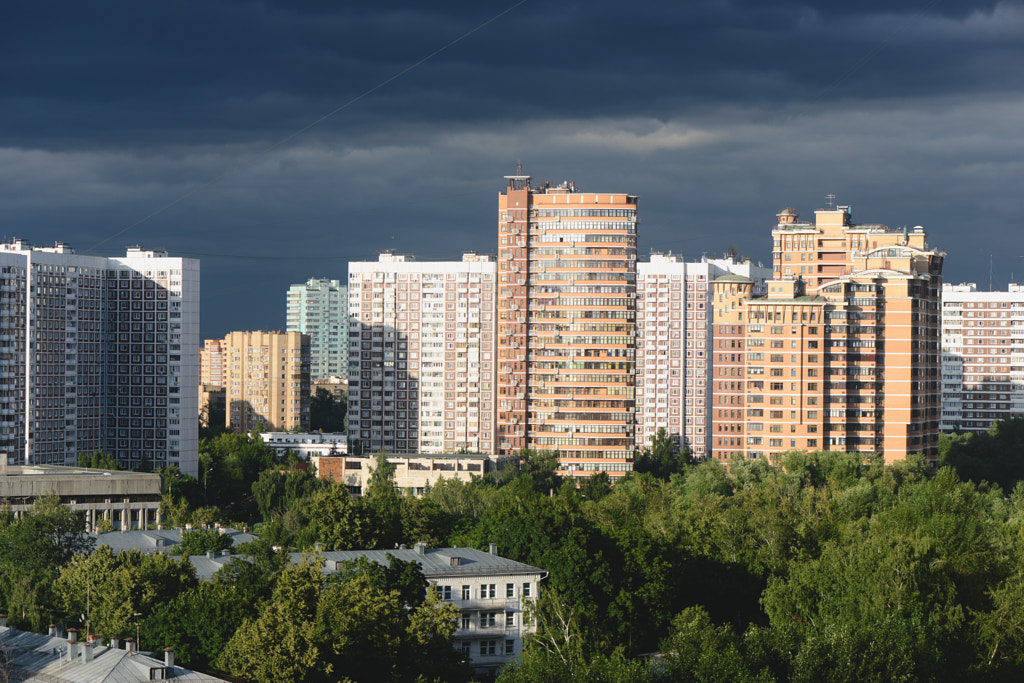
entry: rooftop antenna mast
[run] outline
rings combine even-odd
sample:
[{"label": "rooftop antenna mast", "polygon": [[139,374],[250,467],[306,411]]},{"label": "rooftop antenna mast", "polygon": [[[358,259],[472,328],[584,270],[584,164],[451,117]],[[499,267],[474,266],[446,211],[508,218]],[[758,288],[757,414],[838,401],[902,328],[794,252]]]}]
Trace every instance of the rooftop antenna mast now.
[{"label": "rooftop antenna mast", "polygon": [[990,252],[990,271],[989,292],[993,292],[993,256]]},{"label": "rooftop antenna mast", "polygon": [[828,203],[828,208],[833,210],[835,202],[836,195],[832,193],[828,193],[825,197]]}]

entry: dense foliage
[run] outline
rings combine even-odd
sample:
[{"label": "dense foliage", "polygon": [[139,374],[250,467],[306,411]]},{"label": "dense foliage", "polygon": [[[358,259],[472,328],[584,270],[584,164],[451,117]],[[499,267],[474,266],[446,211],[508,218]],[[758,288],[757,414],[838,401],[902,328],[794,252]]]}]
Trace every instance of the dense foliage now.
[{"label": "dense foliage", "polygon": [[[233,515],[241,508],[260,524],[261,540],[243,547],[209,585],[197,581],[186,560],[91,550],[80,519],[49,500],[21,519],[0,515],[0,606],[17,622],[40,629],[50,620],[73,622],[89,610],[93,632],[128,636],[139,612],[144,648],[176,647],[179,662],[257,681],[324,680],[470,680],[451,647],[456,610],[428,592],[416,565],[355,562],[329,578],[320,572],[316,550],[388,549],[400,543],[481,548],[496,542],[500,554],[549,572],[529,617],[538,627],[519,662],[502,671],[500,681],[713,681],[1020,680],[1024,675],[1024,488],[1015,477],[1022,424],[1011,420],[982,435],[943,437],[943,468],[935,471],[919,458],[890,465],[854,454],[791,452],[774,465],[761,461],[692,464],[657,437],[643,460],[645,470],[610,484],[607,475],[596,475],[579,487],[558,478],[554,454],[524,452],[520,470],[492,473],[471,482],[440,480],[420,499],[397,492],[383,456],[372,467],[367,497],[355,500],[341,484],[323,484],[309,473],[276,460],[245,436],[222,435],[209,451],[211,494],[203,495],[202,482],[165,472],[181,515]],[[218,541],[214,532],[195,532],[188,540],[199,551]],[[308,553],[303,563],[291,567],[276,545]],[[984,481],[989,475],[1007,488]]]}]

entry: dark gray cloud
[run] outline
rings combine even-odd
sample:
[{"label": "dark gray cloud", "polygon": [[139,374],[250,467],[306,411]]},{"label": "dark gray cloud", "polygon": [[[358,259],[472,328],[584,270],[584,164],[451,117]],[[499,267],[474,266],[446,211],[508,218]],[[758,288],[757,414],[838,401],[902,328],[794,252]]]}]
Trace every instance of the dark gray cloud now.
[{"label": "dark gray cloud", "polygon": [[540,3],[530,0],[433,59],[267,155],[258,153],[511,6],[512,2],[212,2],[146,3],[124,0],[98,4],[74,2],[9,3],[0,10],[0,204],[5,233],[44,243],[64,239],[84,251],[194,189],[200,192],[99,248],[111,254],[134,242],[203,259],[203,334],[283,325],[284,290],[310,276],[345,277],[345,263],[391,248],[432,259],[457,258],[462,249],[494,251],[496,194],[518,158],[537,179],[572,179],[587,190],[625,190],[641,196],[641,248],[671,249],[689,256],[720,253],[733,244],[756,259],[768,260],[769,228],[777,210],[789,204],[808,216],[833,191],[865,221],[926,226],[932,243],[947,250],[946,279],[988,282],[990,255],[995,286],[1024,277],[1024,241],[1017,224],[1022,208],[1018,185],[1024,150],[1023,2],[747,2]]}]

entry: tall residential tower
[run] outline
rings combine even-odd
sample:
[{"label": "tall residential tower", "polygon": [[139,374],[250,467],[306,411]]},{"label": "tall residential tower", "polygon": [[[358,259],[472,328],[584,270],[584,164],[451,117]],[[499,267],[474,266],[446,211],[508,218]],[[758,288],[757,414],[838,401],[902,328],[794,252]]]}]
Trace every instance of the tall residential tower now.
[{"label": "tall residential tower", "polygon": [[582,193],[572,183],[532,188],[529,175],[506,176],[507,190],[499,195],[498,326],[498,452],[506,454],[525,448],[558,451],[563,473],[580,478],[602,471],[618,477],[632,470],[635,437],[636,259],[637,197],[623,193]]},{"label": "tall residential tower", "polygon": [[348,369],[348,295],[346,287],[338,280],[311,278],[306,283],[292,285],[287,292],[286,331],[308,335],[310,340],[310,376],[312,381],[347,375]]}]

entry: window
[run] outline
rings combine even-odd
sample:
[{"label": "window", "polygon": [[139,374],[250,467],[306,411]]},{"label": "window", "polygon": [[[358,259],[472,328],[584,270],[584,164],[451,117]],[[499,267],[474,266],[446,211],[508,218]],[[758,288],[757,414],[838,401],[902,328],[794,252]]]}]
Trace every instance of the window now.
[{"label": "window", "polygon": [[480,589],[480,599],[495,598],[496,596],[496,584],[481,584]]},{"label": "window", "polygon": [[515,641],[511,639],[506,639],[505,642],[505,652],[504,650],[506,656],[510,656],[514,655],[514,651]]},{"label": "window", "polygon": [[522,597],[531,597],[531,583],[527,582],[523,584]]},{"label": "window", "polygon": [[480,641],[480,655],[484,656],[496,654],[496,640],[487,640],[483,641]]},{"label": "window", "polygon": [[471,641],[463,641],[461,644],[461,650],[463,657],[467,659],[470,657],[471,645]]},{"label": "window", "polygon": [[496,622],[497,612],[490,611],[492,612],[480,612],[479,618],[480,628],[487,628],[496,626]]},{"label": "window", "polygon": [[452,599],[452,586],[437,586],[438,593],[441,599],[449,601]]},{"label": "window", "polygon": [[461,628],[465,630],[470,628],[471,622],[471,618],[469,613],[463,613],[461,616]]},{"label": "window", "polygon": [[515,627],[515,616],[514,612],[505,612],[505,627]]},{"label": "window", "polygon": [[513,583],[508,583],[506,586],[506,598],[511,598],[515,597],[514,592],[515,588]]},{"label": "window", "polygon": [[471,600],[471,590],[469,585],[462,585],[461,598],[463,600]]}]

